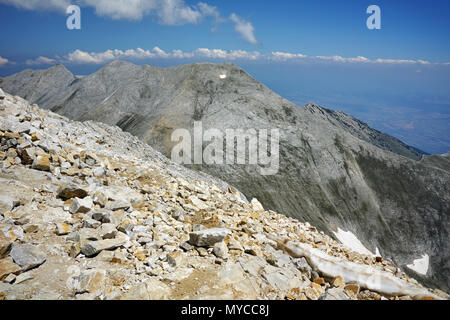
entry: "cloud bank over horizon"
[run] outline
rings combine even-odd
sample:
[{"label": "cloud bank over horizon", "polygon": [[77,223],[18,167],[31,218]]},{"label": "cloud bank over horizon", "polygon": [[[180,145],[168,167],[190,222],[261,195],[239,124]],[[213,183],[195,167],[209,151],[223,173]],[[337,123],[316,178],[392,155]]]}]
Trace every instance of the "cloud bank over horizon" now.
[{"label": "cloud bank over horizon", "polygon": [[[27,59],[24,64],[30,66],[61,64],[103,64],[118,59],[137,61],[156,59],[208,59],[232,61],[240,60],[281,62],[294,61],[310,62],[321,63],[344,63],[381,64],[422,65],[437,65],[446,66],[450,65],[449,63],[434,63],[419,59],[415,60],[411,59],[392,59],[380,58],[370,59],[362,56],[352,57],[348,58],[336,55],[332,56],[309,56],[305,54],[276,51],[268,53],[262,53],[258,51],[232,50],[201,48],[191,51],[176,50],[166,51],[156,46],[150,50],[145,50],[141,48],[124,50],[116,49],[109,49],[102,52],[89,52],[77,49],[63,56],[48,57],[40,56],[34,59]],[[0,67],[2,64],[2,59],[0,56]]]}]

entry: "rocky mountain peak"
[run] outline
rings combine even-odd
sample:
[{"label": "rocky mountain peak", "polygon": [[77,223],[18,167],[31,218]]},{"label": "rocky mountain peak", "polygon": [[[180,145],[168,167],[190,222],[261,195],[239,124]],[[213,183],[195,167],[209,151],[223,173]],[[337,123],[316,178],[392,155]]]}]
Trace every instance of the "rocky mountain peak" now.
[{"label": "rocky mountain peak", "polygon": [[236,189],[217,179],[202,173],[194,172],[174,163],[135,137],[117,127],[91,121],[77,122],[30,104],[26,100],[4,93],[0,88],[0,184],[8,188],[0,188],[0,299],[94,299],[105,300],[128,299],[228,299],[371,300],[448,299],[448,295],[440,290],[426,288],[400,270],[393,262],[380,256],[361,254],[337,242],[313,226],[266,209],[256,198],[249,203]]}]

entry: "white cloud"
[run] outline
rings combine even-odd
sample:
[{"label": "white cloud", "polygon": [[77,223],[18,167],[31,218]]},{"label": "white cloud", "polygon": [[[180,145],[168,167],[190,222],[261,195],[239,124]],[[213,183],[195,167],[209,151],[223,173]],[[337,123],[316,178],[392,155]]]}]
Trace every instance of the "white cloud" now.
[{"label": "white cloud", "polygon": [[148,14],[152,11],[157,9],[160,1],[154,0],[127,0],[123,1],[111,0],[82,0],[77,2],[79,4],[94,8],[97,15],[109,17],[113,19],[122,19],[139,20],[143,18],[143,16]]},{"label": "white cloud", "polygon": [[114,19],[118,19],[141,20],[144,16],[153,15],[157,17],[160,24],[171,25],[196,24],[206,17],[213,17],[216,23],[223,22],[217,7],[201,2],[193,6],[186,4],[185,0],[72,0],[2,0],[3,4],[11,5],[22,9],[44,11],[57,11],[64,14],[67,7],[72,4],[93,8],[98,16],[108,17]]},{"label": "white cloud", "polygon": [[417,60],[417,62],[421,64],[428,65],[430,64],[430,62],[423,60],[419,60],[421,59]]},{"label": "white cloud", "polygon": [[94,52],[90,53],[82,51],[78,49],[67,55],[64,59],[70,63],[81,64],[101,64],[112,60],[117,59],[123,55],[125,55],[123,51],[115,49],[116,50],[107,50],[104,52],[96,53]]},{"label": "white cloud", "polygon": [[21,9],[31,10],[48,11],[56,11],[60,12],[65,13],[66,8],[71,4],[69,0],[11,0],[2,0],[1,2],[5,4],[14,6]]},{"label": "white cloud", "polygon": [[325,60],[344,63],[367,63],[390,64],[430,64],[430,62],[424,60],[420,60],[394,59],[384,59],[380,58],[373,60],[367,58],[362,56],[359,56],[355,58],[347,58],[340,56],[335,55],[337,56],[316,56],[315,58],[319,59],[320,60]]},{"label": "white cloud", "polygon": [[339,56],[335,55],[337,56],[316,56],[317,59],[324,60],[330,60],[336,62],[341,62],[345,63],[348,62],[363,62],[361,63],[371,62],[371,60],[365,57],[361,56],[359,56],[355,58],[346,58]]},{"label": "white cloud", "polygon": [[[231,50],[200,48],[189,52],[178,50],[166,51],[156,46],[150,50],[145,50],[141,48],[124,50],[114,49],[110,49],[103,52],[88,52],[78,49],[73,51],[62,57],[49,58],[41,56],[33,60],[27,60],[24,64],[31,65],[45,65],[58,63],[69,64],[103,64],[118,59],[138,60],[153,59],[206,59],[229,60],[248,60],[252,61],[256,60],[265,61],[285,62],[290,61],[317,62],[326,61],[334,63],[390,64],[433,65],[429,62],[424,60],[386,59],[376,59],[372,60],[362,56],[358,56],[354,58],[347,58],[340,56],[309,56],[299,53],[293,53],[276,51],[268,54],[264,54],[257,51]],[[0,65],[7,63],[14,63],[0,57]],[[446,65],[450,63],[433,63],[435,65]]]},{"label": "white cloud", "polygon": [[9,61],[9,60],[0,56],[0,66],[2,66],[10,62]]},{"label": "white cloud", "polygon": [[93,7],[97,15],[109,17],[113,19],[120,19],[141,20],[144,16],[153,14],[158,18],[158,22],[165,25],[199,24],[205,17],[212,17],[217,21],[221,20],[219,10],[215,7],[201,2],[194,6],[190,6],[183,0],[128,0],[124,1],[112,0],[79,0],[79,4],[86,6]]},{"label": "white cloud", "polygon": [[254,34],[255,29],[251,23],[241,18],[234,13],[230,15],[230,20],[234,22],[235,26],[235,31],[240,34],[243,38],[245,40],[252,44],[258,44],[259,42],[256,38]]},{"label": "white cloud", "polygon": [[378,63],[391,64],[413,64],[418,63],[420,62],[415,60],[397,59],[377,59],[372,62]]},{"label": "white cloud", "polygon": [[197,9],[186,5],[183,0],[166,0],[160,2],[157,12],[159,19],[160,23],[168,25],[192,24],[196,24],[200,22],[204,15]]},{"label": "white cloud", "polygon": [[241,50],[236,50],[226,51],[228,50],[214,49],[200,48],[195,51],[197,56],[208,58],[218,59],[231,60],[242,59],[251,60],[255,60],[262,56],[259,52],[249,52]]},{"label": "white cloud", "polygon": [[305,58],[308,56],[299,53],[295,54],[291,53],[281,52],[277,51],[279,52],[272,52],[271,54],[271,58],[272,60],[281,61],[291,60],[294,59]]},{"label": "white cloud", "polygon": [[220,23],[222,23],[226,21],[226,19],[222,18],[219,11],[217,7],[208,5],[208,4],[201,2],[197,4],[197,6],[201,12],[202,12],[205,17],[212,17],[214,21],[214,26],[211,31],[215,31]]},{"label": "white cloud", "polygon": [[[173,25],[198,24],[207,18],[211,18],[214,24],[211,31],[215,31],[220,23],[227,21],[227,19],[222,18],[219,9],[215,6],[210,5],[204,2],[199,2],[195,5],[188,5],[185,0],[0,0],[4,4],[11,5],[22,9],[44,11],[57,11],[66,15],[66,9],[69,5],[74,4],[84,7],[92,7],[95,11],[96,15],[116,19],[140,20],[147,16],[154,16],[159,24],[175,26]],[[252,24],[244,20],[233,13],[229,18],[235,25],[235,31],[239,33],[245,40],[253,44],[259,43],[254,35],[254,28]]]},{"label": "white cloud", "polygon": [[29,65],[50,65],[55,63],[57,61],[54,59],[41,56],[35,59],[30,59],[26,61],[26,64]]}]

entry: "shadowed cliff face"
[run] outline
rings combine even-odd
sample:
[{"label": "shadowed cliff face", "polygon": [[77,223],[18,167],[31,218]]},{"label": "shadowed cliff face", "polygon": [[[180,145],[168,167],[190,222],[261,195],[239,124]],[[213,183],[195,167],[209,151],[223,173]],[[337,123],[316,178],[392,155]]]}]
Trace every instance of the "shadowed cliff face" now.
[{"label": "shadowed cliff face", "polygon": [[[235,65],[196,64],[163,69],[115,61],[89,77],[75,78],[62,66],[53,67],[47,71],[28,71],[3,79],[0,84],[6,91],[23,96],[34,102],[41,101],[41,106],[76,120],[96,120],[117,125],[140,138],[169,157],[174,143],[169,139],[174,129],[185,128],[192,132],[195,121],[202,121],[203,129],[216,128],[223,132],[227,129],[278,129],[280,133],[280,168],[277,175],[262,177],[254,167],[246,165],[193,165],[188,167],[214,175],[235,186],[249,198],[256,197],[268,208],[309,222],[331,235],[339,228],[353,232],[372,253],[377,247],[381,254],[404,266],[427,254],[431,257],[427,275],[419,275],[407,269],[414,277],[445,290],[449,289],[449,254],[448,239],[450,204],[449,156],[424,156],[396,139],[372,129],[365,124],[342,113],[327,110],[313,104],[300,108],[272,92]],[[67,80],[60,81],[58,89],[54,90],[55,78]],[[36,76],[40,78],[38,86],[35,81]]]}]

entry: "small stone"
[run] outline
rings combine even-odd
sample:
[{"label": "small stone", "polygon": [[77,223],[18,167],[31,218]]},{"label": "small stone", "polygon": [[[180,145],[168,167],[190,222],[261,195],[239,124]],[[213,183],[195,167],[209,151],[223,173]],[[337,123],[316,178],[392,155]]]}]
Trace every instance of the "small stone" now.
[{"label": "small stone", "polygon": [[381,300],[381,296],[378,293],[369,291],[370,290],[363,290],[365,291],[361,291],[357,296],[358,300]]},{"label": "small stone", "polygon": [[14,241],[18,239],[22,240],[24,236],[23,232],[22,227],[9,224],[0,224],[0,258],[2,258],[6,256]]},{"label": "small stone", "polygon": [[186,241],[184,242],[180,245],[180,249],[181,248],[186,251],[189,251],[193,249],[194,248],[193,246],[189,244],[190,243]]},{"label": "small stone", "polygon": [[23,273],[17,276],[15,280],[15,284],[19,284],[31,279],[33,279],[33,275],[32,277],[29,272],[27,273]]},{"label": "small stone", "polygon": [[331,282],[331,284],[333,287],[342,288],[345,286],[345,283],[342,277],[340,276],[336,276],[338,277],[333,278]]},{"label": "small stone", "polygon": [[95,229],[99,227],[101,224],[101,222],[94,219],[87,219],[83,221],[82,228],[91,228]]},{"label": "small stone", "polygon": [[125,200],[117,200],[115,201],[110,202],[106,205],[106,209],[114,211],[121,210],[127,210],[131,207],[131,203],[129,201]]},{"label": "small stone", "polygon": [[140,245],[144,245],[148,243],[152,243],[153,242],[152,238],[148,237],[141,237],[137,239],[137,241]]},{"label": "small stone", "polygon": [[114,257],[112,261],[110,262],[122,264],[126,262],[128,260],[126,252],[120,249],[119,249],[114,252]]},{"label": "small stone", "polygon": [[251,206],[253,211],[258,212],[263,212],[264,210],[264,209],[261,203],[255,198],[254,197],[251,201]]},{"label": "small stone", "polygon": [[75,184],[69,184],[62,187],[58,190],[58,196],[65,200],[75,198],[84,199],[88,194],[84,189]]},{"label": "small stone", "polygon": [[360,291],[360,286],[357,284],[348,284],[344,286],[344,290],[349,294],[352,295],[357,295]]},{"label": "small stone", "polygon": [[84,162],[89,165],[91,166],[95,165],[98,161],[98,159],[96,155],[90,152],[86,152],[84,155]]},{"label": "small stone", "polygon": [[101,261],[108,262],[112,262],[115,254],[114,251],[101,251],[96,257],[96,259]]},{"label": "small stone", "polygon": [[31,140],[34,141],[32,142],[37,141],[42,139],[42,135],[38,132],[34,131],[36,132],[32,132],[31,135]]},{"label": "small stone", "polygon": [[16,275],[15,275],[11,273],[11,274],[8,275],[3,281],[6,283],[10,283],[14,282],[15,278],[16,280]]},{"label": "small stone", "polygon": [[228,256],[228,248],[224,241],[214,244],[213,251],[215,255],[219,258],[226,259]]},{"label": "small stone", "polygon": [[103,177],[105,175],[105,171],[104,168],[100,167],[95,167],[92,171],[94,176],[97,177]]},{"label": "small stone", "polygon": [[168,300],[170,293],[170,287],[158,279],[156,278],[151,278],[142,283],[132,288],[125,294],[121,296],[120,300]]},{"label": "small stone", "polygon": [[167,262],[168,262],[170,266],[175,267],[179,266],[182,263],[183,259],[183,253],[179,251],[175,251],[167,254]]},{"label": "small stone", "polygon": [[258,246],[245,246],[244,249],[245,253],[249,254],[253,256],[259,257],[263,257],[263,254],[261,248]]},{"label": "small stone", "polygon": [[311,273],[311,277],[310,279],[312,280],[318,278],[320,278],[319,274],[315,271],[312,271]]},{"label": "small stone", "polygon": [[48,156],[37,156],[33,162],[32,165],[32,169],[43,171],[50,171],[50,160]]},{"label": "small stone", "polygon": [[116,221],[115,217],[110,213],[112,212],[104,211],[94,211],[92,215],[92,219],[94,219],[103,223],[111,223],[115,225],[116,225]]},{"label": "small stone", "polygon": [[113,239],[116,237],[117,231],[117,230],[114,224],[109,223],[105,223],[101,225],[99,232],[100,237],[102,237],[102,239]]},{"label": "small stone", "polygon": [[16,264],[20,266],[24,272],[25,271],[41,265],[46,261],[46,254],[42,250],[35,246],[30,244],[13,244],[11,250],[10,255]]},{"label": "small stone", "polygon": [[25,228],[23,228],[26,233],[34,233],[38,231],[39,230],[39,226],[35,224],[29,224],[25,226],[23,227]]},{"label": "small stone", "polygon": [[88,293],[93,293],[101,290],[104,279],[106,274],[106,270],[99,270],[94,269],[90,270],[87,270],[76,276],[69,279],[68,288],[76,292],[77,294]]},{"label": "small stone", "polygon": [[75,242],[74,244],[73,242],[69,250],[69,256],[73,258],[76,258],[81,252],[81,246],[79,242]]},{"label": "small stone", "polygon": [[203,225],[199,224],[194,224],[192,228],[193,233],[194,232],[204,230],[206,229]]},{"label": "small stone", "polygon": [[198,253],[201,257],[204,257],[208,256],[209,253],[208,252],[205,248],[201,247],[197,247],[196,249]]},{"label": "small stone", "polygon": [[308,287],[304,289],[304,293],[309,300],[315,300],[319,299],[320,295],[320,294],[317,290],[312,287]]},{"label": "small stone", "polygon": [[325,281],[324,278],[316,278],[312,281],[315,283],[319,285],[325,285]]},{"label": "small stone", "polygon": [[311,279],[313,270],[304,257],[300,258],[298,258],[293,260],[294,264],[297,268],[299,270],[303,273],[307,275],[305,276],[309,279]]},{"label": "small stone", "polygon": [[176,210],[172,213],[172,217],[177,220],[183,222],[185,220],[184,217],[184,211],[180,209],[177,210]]},{"label": "small stone", "polygon": [[101,240],[101,238],[97,230],[96,229],[88,228],[82,228],[77,231],[73,232],[70,233],[66,238],[67,241],[77,242],[90,241],[94,241]]},{"label": "small stone", "polygon": [[349,300],[349,297],[341,290],[337,288],[330,288],[321,296],[320,296],[319,300]]},{"label": "small stone", "polygon": [[69,234],[71,231],[71,226],[65,223],[57,223],[56,226],[56,234],[60,236]]},{"label": "small stone", "polygon": [[138,260],[142,262],[146,260],[147,258],[147,251],[144,249],[140,248],[133,253],[133,254]]},{"label": "small stone", "polygon": [[93,204],[92,199],[89,197],[82,199],[75,197],[72,202],[69,208],[69,212],[73,214],[78,213],[85,213],[89,212],[92,208]]},{"label": "small stone", "polygon": [[195,196],[191,196],[190,195],[189,200],[192,204],[193,205],[199,210],[205,210],[209,208],[209,206],[203,201],[199,199]]},{"label": "small stone", "polygon": [[232,237],[229,237],[228,244],[228,249],[231,250],[244,251],[244,249],[240,242]]},{"label": "small stone", "polygon": [[31,148],[26,148],[20,149],[18,150],[23,164],[28,165],[32,164],[34,161],[35,155],[34,150],[36,149],[29,147]]},{"label": "small stone", "polygon": [[93,196],[93,200],[95,204],[98,204],[104,208],[108,201],[108,197],[102,192],[100,191],[96,191]]},{"label": "small stone", "polygon": [[21,270],[20,266],[14,263],[13,259],[10,257],[0,260],[0,280],[2,280],[8,276],[10,274],[19,274]]},{"label": "small stone", "polygon": [[0,213],[4,213],[9,211],[13,209],[14,205],[14,200],[12,197],[5,195],[0,195]]},{"label": "small stone", "polygon": [[227,235],[231,234],[230,230],[223,228],[213,228],[189,233],[191,239],[189,240],[190,244],[200,247],[204,246],[211,247],[216,243],[224,240]]},{"label": "small stone", "polygon": [[84,255],[88,257],[93,256],[99,253],[104,250],[109,250],[114,249],[121,246],[125,244],[127,242],[123,239],[106,239],[108,240],[90,241],[86,243],[82,246],[81,251]]}]

